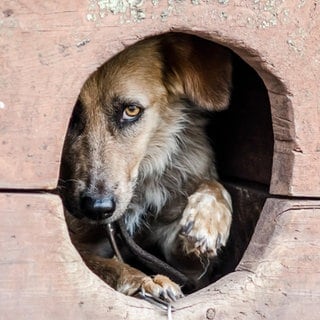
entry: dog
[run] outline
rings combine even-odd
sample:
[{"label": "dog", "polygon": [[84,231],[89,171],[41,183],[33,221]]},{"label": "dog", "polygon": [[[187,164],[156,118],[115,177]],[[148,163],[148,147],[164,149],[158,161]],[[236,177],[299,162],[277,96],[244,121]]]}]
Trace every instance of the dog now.
[{"label": "dog", "polygon": [[60,180],[60,188],[71,238],[87,265],[109,285],[123,294],[134,295],[139,289],[167,300],[174,300],[184,296],[181,287],[164,275],[151,276],[115,258],[104,227],[124,216],[127,230],[144,249],[151,249],[171,265],[182,272],[195,283],[197,288],[207,285],[210,280],[210,268],[221,247],[227,245],[232,219],[232,203],[230,195],[218,180],[212,148],[206,133],[208,112],[219,111],[228,108],[232,83],[232,69],[231,54],[228,49],[207,40],[191,35],[180,33],[169,33],[144,39],[126,48],[97,69],[88,79],[83,86],[73,112],[63,150]]}]

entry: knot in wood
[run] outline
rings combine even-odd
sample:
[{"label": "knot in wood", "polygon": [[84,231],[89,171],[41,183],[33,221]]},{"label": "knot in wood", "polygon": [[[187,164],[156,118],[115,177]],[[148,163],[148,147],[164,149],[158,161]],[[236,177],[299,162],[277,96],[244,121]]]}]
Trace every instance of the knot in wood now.
[{"label": "knot in wood", "polygon": [[216,312],[214,308],[208,308],[206,312],[206,319],[207,319],[211,320],[215,318]]}]

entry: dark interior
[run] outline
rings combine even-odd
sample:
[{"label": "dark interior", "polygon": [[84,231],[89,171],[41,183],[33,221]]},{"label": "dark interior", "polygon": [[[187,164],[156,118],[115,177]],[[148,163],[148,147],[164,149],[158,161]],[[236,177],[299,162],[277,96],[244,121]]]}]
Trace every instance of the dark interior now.
[{"label": "dark interior", "polygon": [[273,135],[271,113],[267,90],[262,80],[252,68],[237,56],[234,57],[233,85],[233,89],[230,107],[226,111],[217,113],[211,131],[214,141],[216,153],[217,164],[220,170],[220,174],[222,178],[231,179],[236,178],[259,183],[269,187],[271,176],[273,149]]},{"label": "dark interior", "polygon": [[214,281],[223,275],[235,269],[249,243],[264,203],[268,193],[271,178],[273,151],[273,136],[271,112],[267,89],[258,74],[238,56],[234,55],[233,84],[233,89],[230,107],[225,111],[215,114],[208,129],[214,148],[216,156],[216,162],[220,178],[232,196],[234,213],[233,222],[229,243],[221,255],[222,263],[217,270]]}]

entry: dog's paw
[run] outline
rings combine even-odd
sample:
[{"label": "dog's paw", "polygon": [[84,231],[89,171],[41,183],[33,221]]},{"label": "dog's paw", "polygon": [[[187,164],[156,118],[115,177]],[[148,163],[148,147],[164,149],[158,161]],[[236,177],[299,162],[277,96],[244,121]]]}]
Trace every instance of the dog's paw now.
[{"label": "dog's paw", "polygon": [[209,258],[215,256],[219,248],[226,245],[229,235],[232,218],[232,206],[231,199],[229,194],[222,185],[213,181],[201,184],[197,191],[188,198],[188,203],[184,211],[180,224],[180,237],[182,241],[183,248],[188,255],[192,253],[199,257],[204,256]]},{"label": "dog's paw", "polygon": [[150,294],[155,297],[163,299],[167,301],[174,301],[178,299],[179,298],[183,297],[183,294],[179,285],[172,281],[167,277],[162,275],[157,275],[153,277],[146,277],[144,278],[141,286],[141,290]]},{"label": "dog's paw", "polygon": [[153,296],[170,302],[178,299],[184,296],[179,285],[172,281],[167,277],[163,275],[157,275],[153,277],[147,276],[137,277],[132,281],[128,282],[120,287],[117,288],[117,290],[125,294],[129,295],[133,295],[140,290],[144,293],[147,293]]}]

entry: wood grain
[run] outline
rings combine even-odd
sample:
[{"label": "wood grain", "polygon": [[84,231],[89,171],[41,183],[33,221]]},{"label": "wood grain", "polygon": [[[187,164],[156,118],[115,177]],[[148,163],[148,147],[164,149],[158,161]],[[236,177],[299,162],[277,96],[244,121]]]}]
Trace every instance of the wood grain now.
[{"label": "wood grain", "polygon": [[[143,301],[121,295],[106,285],[86,267],[70,242],[63,215],[61,201],[57,196],[46,194],[33,194],[1,193],[0,198],[0,212],[1,216],[0,235],[0,319],[137,319],[166,319],[165,314],[159,309]],[[320,221],[320,201],[308,201],[268,199],[265,205],[250,244],[236,271],[226,276],[210,286],[175,303],[175,311],[173,315],[175,320],[202,319],[306,319],[317,320],[320,313],[320,242],[318,234],[318,228]]]},{"label": "wood grain", "polygon": [[5,194],[1,193],[0,198],[1,225],[0,230],[0,319],[126,319],[139,314],[142,318],[148,315],[156,317],[158,313],[150,307],[150,305],[134,298],[128,298],[116,292],[106,285],[87,268],[70,242],[62,210],[61,201],[57,196],[42,194]]},{"label": "wood grain", "polygon": [[[0,57],[4,63],[0,63],[0,188],[49,189],[55,188],[58,177],[62,146],[70,114],[83,82],[98,66],[124,47],[147,35],[174,30],[191,32],[228,46],[258,72],[267,88],[270,100],[274,138],[274,151],[270,191],[274,194],[316,196],[320,195],[319,126],[319,109],[320,93],[318,89],[318,76],[320,72],[319,53],[315,44],[320,40],[320,9],[313,1],[297,3],[293,2],[256,2],[228,1],[208,2],[188,1],[166,2],[154,1],[137,3],[132,1],[110,2],[93,0],[69,1],[57,0],[41,2],[34,0],[11,1],[5,0],[0,3],[0,20],[1,36]],[[260,159],[261,152],[257,150],[256,159]],[[266,162],[270,167],[270,159],[261,159]],[[261,173],[261,180],[267,176]],[[270,178],[269,168],[266,173]]]},{"label": "wood grain", "polygon": [[[234,1],[201,2],[195,1],[146,2],[120,1],[113,7],[97,0],[46,1],[30,0],[15,1],[3,0],[0,6],[0,189],[54,189],[57,183],[62,146],[72,108],[82,85],[91,72],[122,48],[148,35],[175,30],[190,32],[228,46],[257,72],[266,86],[270,103],[274,141],[270,191],[274,194],[316,197],[320,196],[320,145],[319,92],[320,54],[317,44],[320,39],[320,10],[315,1],[286,2],[254,1],[250,2]],[[145,302],[116,293],[102,282],[84,265],[69,239],[59,197],[49,194],[13,193],[0,193],[1,222],[0,227],[0,319],[162,319],[166,317],[164,313]],[[221,279],[214,284],[176,303],[175,319],[319,319],[320,310],[319,241],[320,201],[269,199],[264,208],[251,242],[236,271]],[[267,168],[262,168],[258,181],[267,181],[270,177],[270,154],[259,151],[252,144],[250,153],[263,162],[268,156]],[[233,166],[236,176],[253,178],[249,170],[239,175],[240,170],[246,170],[245,155],[239,167]]]},{"label": "wood grain", "polygon": [[[295,201],[268,199],[261,216],[250,244],[235,273],[230,274],[209,287],[179,302],[177,307],[178,311],[176,319],[291,319],[319,319],[320,309],[320,253],[320,241],[318,235],[318,227],[320,220],[320,201]],[[215,315],[210,318],[208,315]]]}]

